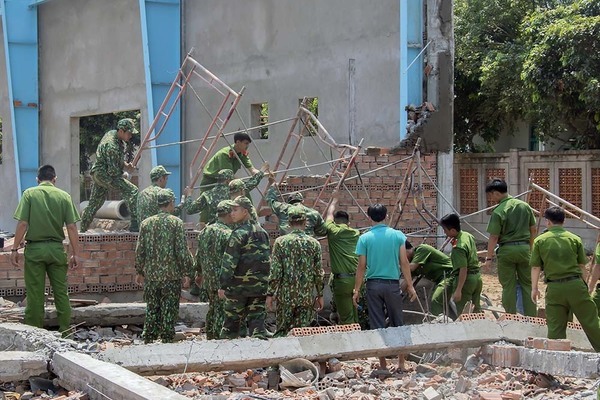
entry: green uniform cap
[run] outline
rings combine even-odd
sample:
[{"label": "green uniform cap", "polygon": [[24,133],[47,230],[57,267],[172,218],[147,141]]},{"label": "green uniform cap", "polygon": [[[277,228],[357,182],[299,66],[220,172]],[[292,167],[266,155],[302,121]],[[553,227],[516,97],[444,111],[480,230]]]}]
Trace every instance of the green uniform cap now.
[{"label": "green uniform cap", "polygon": [[290,222],[298,221],[302,221],[306,220],[306,214],[304,210],[302,208],[298,207],[292,207],[288,212],[288,217]]},{"label": "green uniform cap", "polygon": [[234,176],[234,172],[232,170],[228,169],[222,169],[221,171],[220,169],[216,175],[216,179],[219,181],[231,180]]},{"label": "green uniform cap", "polygon": [[229,182],[229,187],[230,191],[235,192],[242,191],[246,189],[246,186],[243,180],[241,179],[234,179]]},{"label": "green uniform cap", "polygon": [[223,200],[218,203],[217,208],[217,214],[221,216],[224,215],[231,213],[232,207],[237,205],[234,201],[230,200]]},{"label": "green uniform cap", "polygon": [[294,192],[290,194],[288,198],[288,203],[293,204],[293,203],[302,202],[303,200],[303,195],[299,192]]},{"label": "green uniform cap", "polygon": [[170,189],[162,189],[158,192],[157,197],[157,202],[159,206],[162,205],[166,205],[175,199],[174,192]]},{"label": "green uniform cap", "polygon": [[171,173],[166,170],[163,165],[159,165],[155,167],[150,171],[150,177],[153,182],[164,176],[170,175]]},{"label": "green uniform cap", "polygon": [[237,206],[245,208],[245,209],[250,210],[253,208],[253,205],[249,198],[248,198],[244,196],[239,196],[234,199],[234,206]]},{"label": "green uniform cap", "polygon": [[137,134],[139,133],[137,129],[135,127],[135,123],[133,119],[129,118],[118,120],[117,129],[122,129],[125,131],[129,131],[133,134]]}]

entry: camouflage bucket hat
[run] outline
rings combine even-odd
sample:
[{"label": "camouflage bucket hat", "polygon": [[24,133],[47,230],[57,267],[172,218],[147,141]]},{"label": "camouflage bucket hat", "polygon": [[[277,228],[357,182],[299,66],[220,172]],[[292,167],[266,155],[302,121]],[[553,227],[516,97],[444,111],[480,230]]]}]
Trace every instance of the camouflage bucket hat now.
[{"label": "camouflage bucket hat", "polygon": [[152,181],[155,181],[164,176],[170,175],[171,173],[166,170],[164,166],[160,165],[155,167],[150,171],[150,177]]},{"label": "camouflage bucket hat", "polygon": [[122,129],[125,131],[129,131],[133,134],[137,134],[139,133],[137,129],[135,127],[135,123],[133,119],[129,118],[118,120],[117,129]]},{"label": "camouflage bucket hat", "polygon": [[229,182],[229,187],[230,191],[235,192],[242,191],[246,189],[246,187],[244,181],[241,179],[234,179]]},{"label": "camouflage bucket hat", "polygon": [[289,195],[287,202],[291,204],[304,201],[303,200],[303,195],[299,192],[294,192],[290,194]]},{"label": "camouflage bucket hat", "polygon": [[175,199],[174,192],[170,189],[161,189],[157,194],[157,202],[159,206],[161,206],[168,205],[168,204]]},{"label": "camouflage bucket hat", "polygon": [[304,210],[300,207],[298,207],[294,206],[289,209],[288,214],[288,218],[290,222],[301,221],[306,220],[306,214]]},{"label": "camouflage bucket hat", "polygon": [[220,181],[231,180],[233,179],[234,175],[233,171],[229,169],[222,169],[221,171],[220,169],[216,175],[216,179]]},{"label": "camouflage bucket hat", "polygon": [[237,205],[234,201],[230,200],[223,200],[218,203],[217,208],[217,214],[220,216],[225,215],[230,213],[232,209],[232,207]]},{"label": "camouflage bucket hat", "polygon": [[233,206],[237,206],[242,207],[250,211],[253,207],[253,205],[249,198],[244,196],[237,196],[233,201],[235,205]]}]

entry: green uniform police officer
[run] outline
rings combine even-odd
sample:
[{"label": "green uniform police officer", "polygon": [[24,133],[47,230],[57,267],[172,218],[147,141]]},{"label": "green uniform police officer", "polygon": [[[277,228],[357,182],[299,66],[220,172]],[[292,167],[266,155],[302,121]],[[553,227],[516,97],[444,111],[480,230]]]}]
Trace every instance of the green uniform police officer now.
[{"label": "green uniform police officer", "polygon": [[579,237],[563,228],[565,213],[561,207],[554,206],[547,209],[544,214],[548,230],[535,239],[530,262],[532,287],[531,300],[535,303],[539,297],[538,282],[541,271],[543,269],[547,285],[545,298],[548,339],[565,339],[567,325],[571,312],[576,316],[591,344],[596,352],[600,351],[600,322],[595,304],[590,295],[586,284],[582,278],[585,265],[587,261],[582,241]]}]

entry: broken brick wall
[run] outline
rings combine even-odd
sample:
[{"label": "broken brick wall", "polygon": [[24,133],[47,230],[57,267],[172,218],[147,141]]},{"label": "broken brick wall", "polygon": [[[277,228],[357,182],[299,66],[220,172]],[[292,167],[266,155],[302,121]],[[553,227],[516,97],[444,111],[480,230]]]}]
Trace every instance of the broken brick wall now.
[{"label": "broken brick wall", "polygon": [[[135,283],[135,274],[134,263],[137,234],[125,233],[81,234],[79,241],[82,261],[78,268],[69,271],[69,293],[105,293],[141,290]],[[397,162],[411,155],[409,151],[400,154],[370,155],[360,155],[357,160],[357,165],[364,187],[359,179],[347,180],[346,185],[350,192],[342,190],[339,195],[338,209],[345,209],[350,215],[350,225],[359,228],[371,226],[370,220],[361,210],[366,211],[371,202],[384,204],[390,213],[393,209],[404,177],[409,165],[409,161]],[[23,269],[13,267],[10,263],[10,252],[0,253],[0,297],[15,296],[23,296],[25,292]],[[319,176],[290,176],[280,188],[282,192],[304,190],[305,204],[310,206],[314,204],[321,186],[327,178]],[[416,210],[411,195],[406,203],[398,228],[407,234],[429,227],[427,223]],[[437,207],[437,195],[434,187],[425,176],[422,176],[422,187],[425,206],[435,215]],[[436,180],[436,153],[421,155],[421,164],[435,183]],[[325,190],[320,202],[314,207],[323,213],[333,190],[333,185]],[[278,234],[275,220],[265,222],[264,226],[274,241]],[[323,252],[323,267],[329,273],[329,259],[326,239],[321,241]],[[187,231],[188,242],[194,253],[196,248],[197,231]],[[399,163],[371,173],[368,172],[395,162]],[[407,189],[419,182],[416,178],[414,182],[408,181]],[[356,175],[355,168],[349,177]],[[422,239],[413,239],[419,244]]]}]

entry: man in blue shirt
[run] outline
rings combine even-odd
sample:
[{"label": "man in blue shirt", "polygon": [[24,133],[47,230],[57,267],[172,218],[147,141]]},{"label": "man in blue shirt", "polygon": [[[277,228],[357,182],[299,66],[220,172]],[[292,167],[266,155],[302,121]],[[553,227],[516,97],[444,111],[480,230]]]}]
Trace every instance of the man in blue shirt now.
[{"label": "man in blue shirt", "polygon": [[[373,222],[371,230],[360,237],[356,247],[356,253],[359,258],[353,295],[353,301],[356,307],[359,297],[360,289],[366,272],[366,294],[370,325],[372,329],[386,328],[386,310],[391,327],[403,326],[402,301],[400,286],[400,268],[403,276],[411,277],[410,267],[405,247],[406,237],[403,233],[390,227],[383,223],[387,215],[387,208],[381,204],[374,204],[368,208],[367,213]],[[411,302],[415,300],[417,295],[411,279],[407,279],[407,290]],[[385,357],[380,357],[380,369],[386,369]],[[403,358],[399,358],[401,364]],[[403,368],[402,364],[398,367]]]}]

